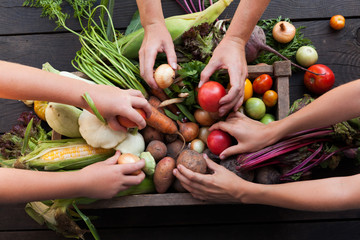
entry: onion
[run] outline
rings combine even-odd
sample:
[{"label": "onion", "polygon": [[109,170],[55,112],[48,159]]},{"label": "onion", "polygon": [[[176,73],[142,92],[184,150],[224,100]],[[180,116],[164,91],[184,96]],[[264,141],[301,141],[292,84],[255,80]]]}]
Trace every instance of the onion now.
[{"label": "onion", "polygon": [[209,129],[209,127],[201,127],[199,130],[198,138],[204,142],[205,143],[207,143],[207,138],[210,132]]},{"label": "onion", "polygon": [[179,131],[181,135],[182,135],[186,142],[192,141],[193,140],[198,136],[199,132],[199,128],[198,124],[191,122],[181,123],[183,122],[178,121],[177,122],[179,126]]},{"label": "onion", "polygon": [[291,41],[294,37],[296,32],[296,29],[294,25],[289,22],[283,21],[279,21],[273,28],[272,33],[275,40],[280,43],[287,43]]},{"label": "onion", "polygon": [[205,148],[205,144],[202,140],[198,139],[193,139],[195,140],[191,141],[190,145],[190,149],[193,150],[198,151],[196,152],[201,153],[203,152]]},{"label": "onion", "polygon": [[[117,159],[118,164],[123,164],[134,163],[140,161],[140,158],[137,156],[131,153],[124,153],[119,156],[118,161]],[[138,170],[132,173],[133,175],[137,175],[141,173],[141,170]]]},{"label": "onion", "polygon": [[175,77],[175,72],[173,68],[168,64],[161,64],[156,70],[154,74],[154,78],[158,86],[162,89],[168,88],[174,81]]},{"label": "onion", "polygon": [[204,126],[208,126],[212,125],[215,121],[215,119],[213,119],[210,113],[202,109],[197,109],[194,113],[195,120],[201,125]]}]

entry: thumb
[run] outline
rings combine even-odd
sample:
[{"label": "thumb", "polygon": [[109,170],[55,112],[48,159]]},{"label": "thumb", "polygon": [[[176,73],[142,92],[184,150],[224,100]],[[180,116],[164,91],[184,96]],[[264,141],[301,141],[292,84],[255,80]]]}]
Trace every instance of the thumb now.
[{"label": "thumb", "polygon": [[116,117],[111,117],[107,119],[108,126],[115,131],[121,131],[125,132],[128,130],[120,124]]},{"label": "thumb", "polygon": [[119,150],[117,150],[114,155],[114,156],[111,157],[104,161],[105,164],[112,165],[116,164],[118,159],[121,154]]},{"label": "thumb", "polygon": [[214,65],[210,63],[203,69],[203,71],[201,73],[200,77],[200,81],[198,86],[199,88],[210,79],[211,75],[216,71],[217,67]]},{"label": "thumb", "polygon": [[209,158],[207,154],[203,154],[203,156],[206,161],[208,168],[214,171],[215,171],[218,166],[218,164],[213,161],[213,160]]}]

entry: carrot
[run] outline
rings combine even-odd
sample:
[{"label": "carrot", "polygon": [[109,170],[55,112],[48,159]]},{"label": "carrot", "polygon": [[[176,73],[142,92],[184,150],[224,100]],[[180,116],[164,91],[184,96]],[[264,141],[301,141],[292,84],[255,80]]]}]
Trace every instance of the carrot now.
[{"label": "carrot", "polygon": [[161,103],[161,102],[158,98],[154,96],[150,96],[148,101],[150,105],[156,108],[158,108],[158,107]]},{"label": "carrot", "polygon": [[[169,99],[169,98],[165,92],[161,89],[151,89],[151,93],[159,99],[160,101],[164,101]],[[169,105],[165,107],[172,112],[172,113],[177,114],[180,112],[179,108],[175,105],[171,104],[173,105]]]},{"label": "carrot", "polygon": [[148,125],[161,132],[167,134],[179,134],[178,128],[177,127],[174,121],[165,115],[166,114],[161,113],[158,109],[153,106],[151,106],[152,112],[151,116],[148,118],[146,118],[146,121]]}]

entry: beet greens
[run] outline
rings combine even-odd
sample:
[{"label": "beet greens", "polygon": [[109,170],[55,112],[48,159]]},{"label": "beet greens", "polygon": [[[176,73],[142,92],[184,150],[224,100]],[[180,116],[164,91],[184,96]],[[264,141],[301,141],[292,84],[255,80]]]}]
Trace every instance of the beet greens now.
[{"label": "beet greens", "polygon": [[[360,145],[360,117],[332,125],[332,126],[301,131],[294,134],[289,135],[276,143],[257,151],[249,153],[245,153],[238,155],[237,160],[238,164],[237,171],[251,171],[266,166],[276,166],[283,170],[279,180],[282,181],[290,181],[297,180],[309,172],[313,168],[319,165],[336,167],[342,156],[354,159],[360,159],[360,153],[358,149]],[[293,113],[313,100],[306,94],[303,98],[295,101],[289,113]],[[332,162],[338,163],[335,166]]]}]

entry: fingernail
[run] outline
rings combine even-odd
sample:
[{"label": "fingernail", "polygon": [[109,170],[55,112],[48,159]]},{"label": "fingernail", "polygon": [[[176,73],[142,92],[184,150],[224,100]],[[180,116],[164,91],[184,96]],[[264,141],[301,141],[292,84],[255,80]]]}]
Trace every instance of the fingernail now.
[{"label": "fingernail", "polygon": [[176,175],[177,173],[177,169],[175,169],[177,168],[173,169],[173,174]]},{"label": "fingernail", "polygon": [[171,63],[171,67],[175,70],[177,69],[177,64],[175,63]]},{"label": "fingernail", "polygon": [[219,156],[222,161],[225,157],[225,156],[221,154],[220,156]]}]

